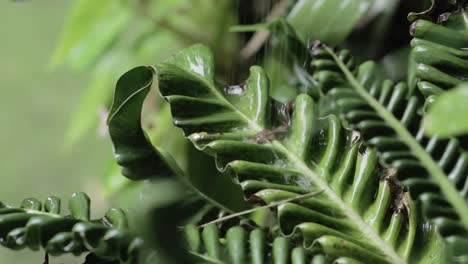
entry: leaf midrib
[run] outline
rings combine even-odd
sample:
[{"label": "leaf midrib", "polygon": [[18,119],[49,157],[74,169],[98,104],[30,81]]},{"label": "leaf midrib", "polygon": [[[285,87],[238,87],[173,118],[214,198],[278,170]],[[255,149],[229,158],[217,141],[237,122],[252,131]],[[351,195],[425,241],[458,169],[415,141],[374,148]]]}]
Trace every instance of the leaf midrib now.
[{"label": "leaf midrib", "polygon": [[[137,95],[141,92],[147,89],[150,89],[153,82],[153,79],[151,79],[148,83],[144,85],[140,88],[131,94],[121,103],[118,106],[115,110],[111,112],[107,120],[107,124],[110,124],[113,118],[120,112],[121,108],[125,105]],[[113,108],[113,106],[111,106],[111,111]]]},{"label": "leaf midrib", "polygon": [[336,203],[358,228],[371,242],[375,243],[378,248],[380,248],[385,255],[393,261],[390,263],[407,263],[395,251],[393,247],[389,246],[375,231],[372,227],[365,222],[360,215],[355,213],[352,208],[341,199],[328,185],[325,181],[308,167],[304,161],[303,161],[288,149],[279,141],[276,140],[271,143],[276,147],[279,148],[283,153],[287,155],[289,160],[307,177],[320,188],[322,188],[324,192],[328,197],[328,198]]},{"label": "leaf midrib", "polygon": [[[275,139],[271,144],[280,149],[299,170],[314,183],[318,186],[323,189],[324,193],[328,196],[330,200],[334,201],[356,225],[361,232],[372,242],[393,262],[391,263],[399,264],[407,263],[395,251],[393,247],[389,246],[374,230],[371,226],[366,223],[359,214],[357,214],[329,187],[325,181],[314,172],[298,157],[280,142]],[[197,78],[210,88],[216,97],[222,101],[231,109],[242,117],[249,125],[252,128],[259,132],[263,130],[264,128],[246,116],[221,94],[213,85],[204,78],[200,78],[200,76],[188,71],[183,70],[193,77]]]},{"label": "leaf midrib", "polygon": [[341,70],[345,75],[347,79],[355,89],[359,95],[365,99],[369,104],[379,115],[379,116],[393,128],[403,142],[405,142],[421,163],[426,169],[431,177],[440,187],[441,191],[458,214],[464,227],[468,229],[468,206],[464,200],[459,194],[458,191],[449,180],[448,177],[428,153],[424,149],[405,127],[383,106],[373,97],[369,94],[365,88],[358,82],[354,76],[330,48],[325,47],[326,51],[331,55]]},{"label": "leaf midrib", "polygon": [[[274,139],[271,144],[284,153],[288,158],[297,168],[302,173],[313,183],[317,184],[318,187],[323,189],[324,192],[330,200],[336,203],[348,217],[368,239],[369,243],[374,243],[376,247],[380,249],[387,259],[396,264],[404,264],[408,263],[398,255],[393,247],[389,246],[375,231],[372,227],[365,222],[360,215],[355,213],[351,207],[347,204],[328,186],[326,182],[308,167],[305,162],[298,157],[279,141]],[[185,72],[192,77],[197,79],[210,88],[216,98],[220,100],[249,124],[250,127],[260,133],[265,128],[260,125],[241,112],[238,108],[225,98],[223,94],[211,83],[197,74],[191,72],[181,68]]]},{"label": "leaf midrib", "polygon": [[251,119],[233,105],[230,101],[226,99],[222,93],[210,82],[205,78],[199,75],[185,69],[181,68],[187,75],[189,75],[194,78],[197,79],[207,86],[211,90],[215,97],[223,102],[227,107],[239,115],[243,119],[247,122],[250,127],[258,132],[259,132],[265,129],[265,128],[261,126],[254,121],[250,120]]}]

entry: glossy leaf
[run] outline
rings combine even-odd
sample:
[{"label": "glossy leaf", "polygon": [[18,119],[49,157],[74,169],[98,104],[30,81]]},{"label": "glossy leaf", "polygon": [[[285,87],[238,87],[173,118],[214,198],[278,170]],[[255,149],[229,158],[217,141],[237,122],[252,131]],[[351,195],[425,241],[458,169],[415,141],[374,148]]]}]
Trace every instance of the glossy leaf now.
[{"label": "glossy leaf", "polygon": [[430,135],[436,135],[443,138],[448,137],[466,134],[468,134],[468,84],[464,83],[458,87],[446,93],[442,94],[430,108],[429,112],[425,120],[425,124],[427,128],[426,133]]},{"label": "glossy leaf", "polygon": [[[71,253],[77,255],[87,252],[92,252],[91,256],[100,259],[106,259],[112,263],[119,263],[138,264],[142,240],[134,236],[129,229],[126,213],[120,209],[112,209],[108,211],[105,217],[95,220],[89,220],[90,208],[90,199],[85,193],[75,193],[70,200],[69,204],[70,216],[59,216],[60,206],[60,200],[52,196],[45,201],[43,211],[41,211],[42,204],[37,199],[24,199],[21,208],[7,206],[0,208],[0,244],[11,249],[19,250],[27,247],[32,250],[44,249],[49,254],[53,256]],[[95,263],[88,257],[85,263]]]},{"label": "glossy leaf", "polygon": [[114,145],[114,153],[118,164],[122,166],[122,174],[127,177],[133,180],[138,180],[149,179],[157,177],[169,177],[175,175],[182,175],[182,173],[171,157],[153,146],[142,129],[141,126],[141,109],[144,99],[151,88],[153,77],[153,70],[149,67],[138,67],[122,77],[118,82],[115,92],[114,99],[108,118],[109,133]]},{"label": "glossy leaf", "polygon": [[468,77],[468,51],[465,49],[468,44],[468,23],[465,18],[468,14],[466,10],[462,10],[454,13],[446,13],[448,20],[438,24],[422,19],[415,21],[411,26],[410,32],[414,39],[411,42],[414,58],[416,62],[416,75],[418,78],[418,87],[420,91],[424,96],[434,98],[442,93],[446,90],[450,89],[464,82]]},{"label": "glossy leaf", "polygon": [[[210,177],[218,177],[213,179],[206,178],[206,174],[202,175],[203,172],[210,172],[210,166],[203,165],[207,155],[196,155],[188,154],[190,161],[187,166],[187,172],[184,172],[169,154],[159,148],[153,146],[142,127],[141,112],[144,101],[150,90],[153,80],[153,68],[141,66],[134,69],[123,75],[117,83],[112,107],[108,117],[109,132],[114,148],[115,157],[122,170],[122,174],[132,180],[139,180],[165,178],[177,178],[188,185],[189,189],[203,196],[218,207],[230,211],[242,210],[246,207],[241,198],[240,190],[227,179],[215,173],[209,174]],[[190,153],[190,149],[185,153]]]},{"label": "glossy leaf", "polygon": [[[428,248],[415,237],[419,229],[415,215],[410,213],[408,229],[396,227],[403,225],[405,216],[401,213],[389,213],[392,194],[390,181],[379,181],[379,167],[376,153],[370,149],[359,151],[359,142],[352,132],[342,128],[338,119],[333,116],[319,120],[314,113],[314,102],[308,95],[302,94],[295,99],[292,117],[287,107],[276,104],[269,98],[267,78],[260,67],[251,67],[250,77],[241,85],[220,86],[214,81],[213,57],[205,47],[196,45],[177,54],[173,58],[157,67],[160,92],[170,104],[175,126],[180,126],[196,147],[215,157],[218,169],[232,176],[241,186],[247,198],[269,203],[318,190],[324,191],[318,197],[299,202],[286,203],[278,207],[278,218],[282,233],[288,236],[301,237],[305,247],[314,252],[323,252],[330,261],[343,258],[380,263],[405,263],[425,259],[410,259],[417,252],[427,257],[441,257],[436,248]],[[408,208],[414,208],[409,200]],[[398,236],[403,239],[396,244]]]}]

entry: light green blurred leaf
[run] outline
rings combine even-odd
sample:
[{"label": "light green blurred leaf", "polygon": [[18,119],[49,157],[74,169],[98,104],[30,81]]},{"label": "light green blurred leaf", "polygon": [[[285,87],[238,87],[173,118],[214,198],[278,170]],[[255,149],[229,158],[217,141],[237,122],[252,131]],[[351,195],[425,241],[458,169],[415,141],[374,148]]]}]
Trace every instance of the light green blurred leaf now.
[{"label": "light green blurred leaf", "polygon": [[128,10],[120,6],[120,1],[108,0],[77,0],[73,6],[68,20],[63,28],[59,43],[51,60],[51,65],[55,67],[71,57],[75,59],[80,58],[77,68],[83,68],[85,59],[90,61],[97,56],[111,43],[124,27],[130,17]]},{"label": "light green blurred leaf", "polygon": [[425,120],[426,132],[430,135],[437,135],[444,138],[457,135],[468,134],[468,83],[463,83],[463,84],[441,95],[429,109],[429,113]]},{"label": "light green blurred leaf", "polygon": [[156,18],[162,18],[170,16],[170,14],[174,14],[177,10],[184,10],[185,8],[189,8],[190,3],[196,1],[188,0],[159,0],[157,1],[153,1],[153,2],[149,7],[150,13]]},{"label": "light green blurred leaf", "polygon": [[148,35],[138,40],[135,52],[138,60],[150,64],[158,63],[163,60],[168,58],[171,54],[180,49],[184,47],[181,41],[175,34],[169,31],[165,30],[161,30],[154,33]]},{"label": "light green blurred leaf", "polygon": [[299,0],[292,9],[287,18],[289,22],[297,32],[304,42],[311,40],[320,40],[335,45],[340,43],[345,40],[355,26],[366,13],[371,6],[374,0]]},{"label": "light green blurred leaf", "polygon": [[65,149],[69,149],[76,145],[82,137],[92,129],[97,128],[99,123],[102,121],[99,115],[100,109],[105,109],[112,95],[112,91],[117,77],[130,63],[130,59],[125,53],[114,53],[113,56],[107,56],[95,69],[91,82],[78,103],[69,123],[65,136],[65,140],[64,145]]},{"label": "light green blurred leaf", "polygon": [[97,62],[100,57],[101,57],[114,46],[118,43],[117,39],[121,36],[123,32],[127,27],[132,17],[131,13],[127,9],[119,8],[110,15],[105,17],[96,24],[75,46],[70,52],[68,57],[70,65],[76,70],[80,71]]}]

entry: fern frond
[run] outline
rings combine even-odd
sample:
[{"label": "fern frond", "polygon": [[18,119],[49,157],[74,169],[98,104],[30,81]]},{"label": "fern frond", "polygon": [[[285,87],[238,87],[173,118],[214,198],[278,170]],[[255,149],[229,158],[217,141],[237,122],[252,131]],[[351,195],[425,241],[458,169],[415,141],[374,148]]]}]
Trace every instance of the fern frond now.
[{"label": "fern frond", "polygon": [[280,106],[269,98],[267,80],[261,68],[252,66],[250,78],[243,85],[219,87],[215,82],[213,75],[213,60],[210,53],[205,47],[196,45],[180,53],[157,68],[160,92],[170,104],[175,126],[181,127],[196,147],[215,157],[218,169],[232,175],[244,191],[247,198],[268,203],[317,190],[323,191],[319,196],[299,202],[285,204],[278,207],[278,218],[282,234],[300,238],[307,249],[315,253],[324,253],[330,261],[342,258],[378,263],[405,263],[409,261],[422,261],[430,255],[441,257],[431,245],[425,245],[416,238],[421,238],[416,213],[405,216],[402,210],[391,211],[391,204],[401,204],[404,199],[408,210],[414,213],[410,200],[402,197],[392,200],[393,194],[403,194],[393,184],[391,180],[380,180],[382,175],[375,150],[367,149],[359,150],[359,141],[354,133],[342,128],[339,120],[333,116],[319,120],[314,112],[314,102],[309,96],[302,94],[295,100],[292,117],[287,106]]},{"label": "fern frond", "polygon": [[316,59],[313,63],[315,70],[314,77],[320,82],[322,91],[332,96],[337,107],[346,121],[353,128],[359,131],[367,144],[377,149],[384,164],[397,170],[398,178],[405,186],[409,187],[411,196],[416,198],[422,203],[425,214],[457,252],[455,254],[466,254],[461,249],[467,246],[468,210],[467,198],[468,194],[468,155],[464,153],[456,139],[446,140],[440,140],[436,137],[428,138],[424,137],[424,129],[421,125],[422,111],[422,99],[416,94],[412,94],[404,83],[395,84],[389,80],[384,81],[378,77],[376,66],[373,62],[367,62],[355,68],[350,58],[345,56],[346,51],[335,52],[326,46],[323,50],[315,49]]},{"label": "fern frond", "polygon": [[69,202],[70,216],[60,216],[60,199],[53,196],[47,198],[43,204],[35,198],[24,199],[20,207],[1,206],[0,211],[0,244],[16,251],[27,247],[32,250],[44,249],[50,255],[59,255],[69,253],[77,255],[87,252],[91,252],[103,259],[115,260],[119,263],[138,263],[140,249],[142,245],[142,240],[132,234],[129,230],[129,225],[126,213],[119,209],[110,209],[102,219],[90,220],[90,199],[85,193],[74,193]]},{"label": "fern frond", "polygon": [[[465,49],[468,47],[468,28],[454,28],[454,25],[445,26],[425,20],[418,20],[412,24],[410,32],[414,38],[411,43],[413,50],[413,57],[417,64],[416,71],[416,75],[419,79],[417,85],[421,93],[427,97],[432,95],[436,96],[448,89],[455,87],[468,79],[468,50]],[[449,19],[461,19],[468,14],[464,9],[455,14],[451,14]]]},{"label": "fern frond", "polygon": [[216,226],[212,224],[199,229],[197,226],[187,226],[185,229],[186,238],[190,243],[189,252],[197,259],[206,261],[208,263],[228,263],[237,264],[250,263],[254,264],[275,263],[290,263],[294,264],[307,263],[324,259],[324,255],[318,255],[314,256],[310,251],[306,251],[301,245],[294,244],[290,239],[279,236],[273,236],[264,230],[257,228],[250,230],[241,226],[235,226],[231,227],[222,235],[223,231]]}]

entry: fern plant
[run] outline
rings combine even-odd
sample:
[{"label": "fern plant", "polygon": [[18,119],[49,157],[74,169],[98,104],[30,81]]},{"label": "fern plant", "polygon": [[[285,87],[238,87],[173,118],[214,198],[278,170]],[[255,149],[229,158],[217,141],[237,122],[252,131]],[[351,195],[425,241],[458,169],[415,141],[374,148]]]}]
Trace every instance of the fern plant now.
[{"label": "fern plant", "polygon": [[[338,5],[338,1],[316,2],[300,1],[277,1],[285,15],[267,18],[266,24],[234,27],[233,32],[257,31],[241,53],[248,57],[264,48],[273,51],[260,62],[262,66],[250,65],[244,81],[227,85],[219,77],[213,52],[205,45],[197,44],[184,49],[156,66],[141,66],[128,71],[118,80],[107,121],[116,161],[125,177],[133,181],[146,182],[148,189],[141,194],[140,213],[130,231],[125,211],[112,209],[102,220],[89,221],[89,201],[84,194],[76,194],[70,201],[71,217],[60,217],[57,198],[49,198],[42,213],[40,203],[31,199],[24,201],[22,208],[0,208],[0,243],[15,250],[27,246],[33,249],[43,248],[51,254],[91,252],[84,263],[294,263],[468,263],[468,155],[465,148],[467,142],[463,136],[440,138],[438,134],[428,135],[423,121],[429,108],[438,95],[466,81],[467,28],[463,26],[467,1],[433,2],[431,8],[419,14],[411,14],[410,19],[419,18],[410,28],[413,36],[410,69],[414,74],[408,83],[388,81],[378,63],[354,58],[349,50],[334,48],[322,42],[308,42],[317,37],[336,45],[347,36],[372,1],[351,1],[340,7],[359,10],[338,36],[311,28],[304,18],[304,10],[311,8],[318,13]],[[163,116],[171,115],[172,122],[197,151],[186,163],[172,157],[178,155],[153,144],[151,134],[143,119],[144,103],[155,87],[167,104]],[[385,20],[369,27],[379,28],[390,24]],[[283,69],[287,76],[274,76]],[[213,164],[218,172],[208,169]],[[158,143],[165,139],[160,133]]]},{"label": "fern plant", "polygon": [[[465,254],[464,248],[467,242],[465,219],[467,215],[466,193],[465,189],[466,175],[465,163],[467,157],[456,139],[442,141],[436,137],[428,138],[424,137],[424,127],[420,126],[421,122],[420,110],[421,104],[417,95],[408,94],[408,87],[402,83],[395,85],[390,81],[382,81],[375,77],[375,65],[371,62],[363,64],[356,69],[354,74],[346,67],[344,62],[330,49],[326,48],[331,61],[335,60],[339,67],[344,73],[341,77],[350,82],[351,86],[339,82],[328,92],[334,99],[344,118],[351,126],[359,131],[368,144],[376,148],[381,154],[381,159],[383,163],[397,170],[399,180],[410,189],[411,194],[422,202],[422,208],[428,218],[432,219],[442,235],[448,237],[461,254]],[[327,69],[321,68],[317,74],[323,74]],[[324,82],[325,88],[331,84]]]},{"label": "fern plant", "polygon": [[[418,214],[409,196],[396,182],[395,175],[378,164],[378,157],[375,151],[362,145],[359,135],[343,128],[338,118],[331,116],[319,118],[314,114],[315,108],[312,98],[305,94],[297,96],[293,110],[268,98],[268,82],[261,68],[252,66],[250,77],[242,85],[217,87],[213,79],[213,66],[211,54],[204,46],[193,46],[156,68],[160,92],[170,104],[175,125],[179,126],[196,147],[215,157],[217,168],[234,178],[240,185],[247,199],[269,203],[320,190],[320,195],[300,202],[286,202],[277,207],[277,222],[283,235],[293,237],[309,250],[318,254],[325,254],[329,261],[361,261],[369,259],[377,263],[399,263],[423,261],[433,258],[442,258],[442,252],[437,252],[437,239],[428,239],[416,234],[435,235],[421,231],[422,226],[417,224]],[[129,99],[144,98],[152,79],[152,68],[139,67],[124,75],[117,85],[117,92],[121,89],[131,96],[118,109],[130,108]],[[128,158],[136,156],[119,155],[126,167],[132,166]],[[147,160],[151,152],[146,155],[136,155],[139,161]],[[133,119],[140,114],[132,107]],[[130,86],[129,78],[134,80]]]},{"label": "fern plant", "polygon": [[[437,227],[442,236],[446,237],[452,251],[461,259],[467,259],[465,248],[468,244],[466,217],[468,216],[466,174],[467,154],[463,147],[467,139],[462,138],[450,138],[444,141],[436,136],[426,137],[425,128],[421,121],[424,114],[420,97],[428,95],[427,104],[435,100],[435,96],[464,81],[464,70],[463,53],[457,53],[457,48],[466,45],[464,30],[459,34],[452,29],[423,20],[417,20],[412,26],[411,31],[414,36],[428,40],[414,39],[412,43],[414,47],[414,58],[417,63],[416,75],[419,92],[410,90],[405,83],[394,84],[388,80],[384,81],[378,77],[377,66],[371,61],[356,67],[350,58],[345,58],[346,51],[336,52],[326,47],[321,51],[319,47],[315,51],[316,60],[312,63],[315,75],[321,85],[321,89],[332,96],[337,107],[351,127],[360,131],[366,141],[381,153],[382,162],[398,170],[399,178],[403,184],[409,187],[414,197],[419,197],[424,213]],[[458,19],[465,14],[462,8],[449,18]],[[449,51],[454,52],[458,57],[449,57]],[[460,43],[449,40],[459,38]],[[444,46],[433,42],[438,42],[448,46]]]},{"label": "fern plant", "polygon": [[[325,255],[328,261],[351,261],[392,263],[441,261],[464,261],[466,203],[463,192],[466,173],[462,166],[465,156],[456,139],[450,140],[441,155],[435,151],[437,138],[424,139],[424,128],[419,128],[422,111],[419,96],[402,84],[394,86],[392,82],[380,79],[373,63],[366,63],[357,68],[346,50],[337,54],[329,47],[313,46],[312,76],[317,82],[322,94],[331,94],[336,105],[340,107],[351,130],[345,129],[334,115],[319,117],[312,98],[305,94],[299,95],[291,106],[277,103],[268,96],[268,82],[261,68],[252,66],[249,78],[240,85],[219,86],[215,81],[212,55],[203,46],[194,46],[176,55],[168,61],[156,67],[159,92],[169,102],[175,126],[182,128],[186,137],[199,149],[214,157],[218,169],[232,177],[242,187],[246,199],[268,204],[316,190],[323,192],[318,196],[299,203],[287,202],[277,207],[277,219],[281,234],[302,242],[304,248],[316,253]],[[421,224],[426,219],[432,219],[437,231],[431,239],[422,238],[420,234],[428,235]],[[123,88],[134,97],[148,87],[136,86]],[[442,252],[438,235],[445,237],[449,248],[448,258]],[[149,84],[151,68],[139,69],[148,72]],[[343,218],[353,225],[342,225]],[[131,78],[131,71],[123,79]],[[413,204],[412,197],[418,200]],[[450,204],[453,210],[445,207]],[[421,177],[430,178],[423,181]]]}]

